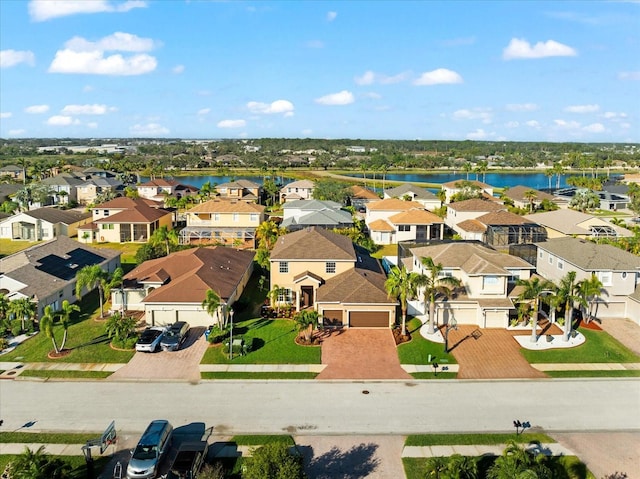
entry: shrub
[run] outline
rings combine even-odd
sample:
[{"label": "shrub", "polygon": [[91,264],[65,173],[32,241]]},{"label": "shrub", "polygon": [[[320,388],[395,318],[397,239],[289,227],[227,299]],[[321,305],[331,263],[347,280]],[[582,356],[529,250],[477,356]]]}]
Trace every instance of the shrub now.
[{"label": "shrub", "polygon": [[306,478],[303,468],[303,463],[302,456],[290,453],[288,444],[281,442],[267,444],[253,451],[252,457],[247,458],[246,467],[242,474],[243,479],[302,479]]},{"label": "shrub", "polygon": [[22,327],[21,320],[18,319],[16,320],[11,321],[11,333],[13,337],[19,336],[22,332]]},{"label": "shrub", "polygon": [[245,339],[245,348],[246,352],[250,352],[253,351],[255,346],[254,341],[255,338],[251,337]]},{"label": "shrub", "polygon": [[227,337],[228,333],[217,326],[212,326],[209,331],[210,331],[207,339],[210,344],[219,344]]},{"label": "shrub", "polygon": [[218,462],[213,465],[207,464],[206,463],[198,475],[198,479],[225,479],[225,473],[223,468],[221,464]]},{"label": "shrub", "polygon": [[0,337],[0,351],[1,351],[9,347],[9,342],[6,338],[2,337]]}]

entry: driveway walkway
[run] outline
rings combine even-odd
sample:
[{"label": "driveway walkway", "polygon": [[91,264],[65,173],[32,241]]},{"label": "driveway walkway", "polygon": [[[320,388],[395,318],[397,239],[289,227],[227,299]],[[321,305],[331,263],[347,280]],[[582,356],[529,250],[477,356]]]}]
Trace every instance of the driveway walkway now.
[{"label": "driveway walkway", "polygon": [[196,383],[200,381],[200,362],[208,346],[207,342],[204,336],[204,328],[191,328],[188,336],[180,350],[169,352],[146,353],[137,352],[127,364],[112,374],[107,380],[119,381],[124,380],[182,380]]},{"label": "driveway walkway", "polygon": [[603,319],[601,323],[598,323],[604,330],[628,348],[635,353],[640,355],[640,326],[636,323],[628,319]]},{"label": "driveway walkway", "polygon": [[544,373],[533,368],[529,364],[520,353],[520,347],[513,336],[517,334],[527,334],[526,331],[510,331],[502,329],[486,329],[480,330],[474,326],[460,325],[457,330],[449,331],[449,348],[459,365],[457,379],[489,379],[512,378],[543,378],[547,377]]},{"label": "driveway walkway", "polygon": [[317,377],[317,379],[413,379],[410,375],[401,368],[392,332],[387,329],[350,329],[334,331],[324,339],[322,345],[322,363],[328,365]]}]

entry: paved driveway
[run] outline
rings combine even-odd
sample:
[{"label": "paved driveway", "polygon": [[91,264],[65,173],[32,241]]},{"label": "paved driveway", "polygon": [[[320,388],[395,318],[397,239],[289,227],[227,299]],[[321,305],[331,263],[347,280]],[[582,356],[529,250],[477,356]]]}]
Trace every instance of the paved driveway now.
[{"label": "paved driveway", "polygon": [[183,380],[193,382],[199,382],[201,378],[199,364],[208,346],[203,333],[205,328],[201,327],[191,328],[188,336],[180,350],[169,352],[164,351],[152,353],[137,352],[127,365],[122,367],[107,379],[111,380]]},{"label": "paved driveway", "polygon": [[323,340],[322,347],[322,363],[328,365],[317,377],[317,379],[412,379],[412,377],[401,368],[397,353],[395,342],[391,330],[387,329],[347,329],[334,331]]}]

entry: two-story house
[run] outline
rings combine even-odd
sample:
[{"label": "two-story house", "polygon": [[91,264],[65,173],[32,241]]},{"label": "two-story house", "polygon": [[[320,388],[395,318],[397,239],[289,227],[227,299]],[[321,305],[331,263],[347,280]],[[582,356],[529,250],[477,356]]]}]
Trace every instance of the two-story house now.
[{"label": "two-story house", "polygon": [[463,191],[469,187],[477,189],[483,196],[488,198],[493,197],[494,191],[493,186],[487,184],[476,180],[461,180],[463,179],[447,182],[442,184],[442,189],[444,189],[447,203],[451,201],[452,196]]},{"label": "two-story house", "polygon": [[266,219],[264,206],[250,201],[244,201],[216,198],[197,205],[186,212],[186,227],[180,231],[180,244],[208,243],[237,244],[254,246],[256,229]]},{"label": "two-story house", "polygon": [[164,202],[169,195],[178,199],[187,196],[196,196],[200,190],[197,187],[180,183],[179,181],[171,179],[158,178],[146,182],[136,186],[138,193],[140,197],[150,199],[156,201],[160,201]]},{"label": "two-story house", "polygon": [[474,198],[448,204],[445,219],[445,224],[455,232],[462,236],[466,234],[463,229],[458,228],[458,225],[466,221],[475,219],[488,213],[503,211],[507,211],[506,206],[487,199]]},{"label": "two-story house", "polygon": [[528,244],[541,241],[545,241],[547,237],[545,228],[522,216],[503,210],[499,210],[484,214],[473,219],[468,219],[455,224],[455,230],[463,240],[475,240],[484,242],[495,248],[501,248],[519,244]]},{"label": "two-story house", "polygon": [[603,285],[604,292],[599,300],[596,316],[600,318],[629,318],[640,324],[640,317],[629,313],[630,302],[628,297],[634,294],[640,284],[640,257],[610,245],[604,244],[597,244],[591,241],[570,237],[551,239],[545,242],[537,243],[536,271],[543,277],[557,284],[570,271],[576,271],[576,282],[590,278],[594,273]]},{"label": "two-story house", "polygon": [[[456,241],[452,242],[414,248],[410,249],[411,256],[402,259],[402,263],[408,270],[419,274],[428,275],[429,271],[422,264],[422,258],[431,257],[435,264],[440,264],[444,267],[440,275],[456,277],[462,283],[462,290],[449,299],[438,298],[436,302],[436,315],[438,324],[448,324],[453,318],[460,324],[470,324],[485,328],[505,328],[509,326],[509,318],[517,313],[512,299],[516,296],[513,292],[517,279],[528,280],[534,269],[532,265],[518,257],[498,252],[480,243]],[[419,299],[424,301],[423,292],[419,291]],[[426,313],[429,304],[423,304]]]},{"label": "two-story house", "polygon": [[323,201],[310,199],[308,200],[294,200],[285,202],[283,206],[283,217],[282,226],[291,232],[311,226],[315,226],[327,229],[340,228],[345,228],[353,226],[353,220],[350,212],[342,209],[342,205],[332,201]]},{"label": "two-story house", "polygon": [[377,244],[395,244],[401,241],[425,241],[435,239],[442,239],[444,235],[444,222],[440,217],[424,209],[423,205],[417,202],[395,198],[390,198],[366,204],[365,221],[371,238]]},{"label": "two-story house", "polygon": [[[568,202],[561,198],[552,195],[526,186],[518,185],[517,186],[511,187],[505,190],[502,195],[503,199],[507,198],[512,202],[515,207],[529,210],[533,204],[533,210],[539,208],[542,201],[547,200],[560,206],[566,206]],[[534,194],[530,197],[529,197],[530,191]]]},{"label": "two-story house", "polygon": [[562,209],[553,211],[526,215],[523,217],[546,227],[548,238],[556,238],[570,236],[581,238],[622,237],[632,237],[634,233],[629,230],[620,226],[614,224],[602,218],[570,209]]},{"label": "two-story house", "polygon": [[119,197],[96,206],[92,210],[92,222],[78,228],[78,241],[85,243],[100,242],[110,242],[119,243],[134,242],[145,243],[158,228],[165,227],[169,230],[173,228],[173,212],[161,208],[161,203],[142,198]]},{"label": "two-story house", "polygon": [[49,240],[61,235],[71,237],[76,236],[77,232],[77,228],[91,221],[91,214],[85,212],[73,210],[63,210],[52,207],[44,207],[16,214],[0,220],[0,238],[16,240],[36,241]]},{"label": "two-story house", "polygon": [[225,183],[216,186],[216,190],[222,199],[227,199],[260,202],[262,195],[262,186],[259,184],[249,180],[243,179],[238,180]]},{"label": "two-story house", "polygon": [[15,181],[24,181],[25,179],[24,171],[23,167],[16,165],[11,164],[0,167],[0,177],[6,176]]},{"label": "two-story house", "polygon": [[384,199],[394,198],[405,199],[409,199],[422,205],[424,209],[431,211],[441,206],[441,202],[435,194],[428,190],[414,185],[410,183],[406,183],[396,187],[384,190]]},{"label": "two-story house", "polygon": [[279,303],[291,303],[296,311],[308,308],[316,309],[321,317],[323,326],[389,328],[394,324],[397,302],[390,300],[384,286],[386,276],[379,262],[363,249],[354,246],[350,238],[319,228],[308,228],[279,237],[270,255],[270,283],[272,288],[280,287]]},{"label": "two-story house", "polygon": [[315,182],[308,180],[300,180],[289,183],[280,190],[280,203],[296,200],[304,200],[313,198],[313,191],[315,187]]}]

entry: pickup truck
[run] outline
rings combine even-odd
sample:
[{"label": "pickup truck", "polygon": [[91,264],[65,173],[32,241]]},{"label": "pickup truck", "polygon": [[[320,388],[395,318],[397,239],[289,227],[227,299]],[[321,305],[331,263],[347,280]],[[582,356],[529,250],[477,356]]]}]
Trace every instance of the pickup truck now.
[{"label": "pickup truck", "polygon": [[208,445],[207,441],[195,441],[191,442],[184,442],[179,446],[177,454],[166,477],[168,479],[197,479],[199,473],[204,464],[207,457]]}]

